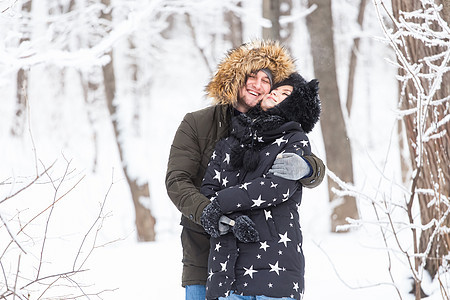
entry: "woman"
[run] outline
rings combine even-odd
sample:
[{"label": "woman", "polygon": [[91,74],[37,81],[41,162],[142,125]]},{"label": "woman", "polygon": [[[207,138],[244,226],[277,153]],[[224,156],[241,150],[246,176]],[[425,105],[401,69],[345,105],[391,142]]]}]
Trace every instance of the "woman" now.
[{"label": "woman", "polygon": [[[230,136],[218,142],[205,175],[201,191],[205,195],[210,198],[211,202],[204,211],[201,220],[206,232],[211,235],[208,266],[207,299],[269,299],[266,297],[301,299],[304,287],[304,259],[302,251],[302,235],[299,222],[298,208],[301,202],[302,186],[298,181],[287,180],[272,174],[269,170],[277,155],[307,155],[311,153],[309,141],[305,133],[310,132],[318,120],[320,112],[320,101],[318,95],[318,83],[315,79],[308,83],[297,73],[293,73],[285,80],[275,85],[270,93],[262,100],[261,104],[252,109],[246,114],[242,114],[233,120],[233,128]],[[230,233],[225,229],[231,225]]]}]

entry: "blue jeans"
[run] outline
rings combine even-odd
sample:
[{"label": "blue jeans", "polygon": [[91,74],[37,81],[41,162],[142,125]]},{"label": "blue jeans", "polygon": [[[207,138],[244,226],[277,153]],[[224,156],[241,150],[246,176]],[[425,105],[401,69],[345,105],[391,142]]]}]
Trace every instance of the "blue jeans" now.
[{"label": "blue jeans", "polygon": [[232,293],[227,297],[219,297],[219,300],[292,300],[292,298],[285,297],[281,298],[274,298],[261,295],[262,296],[243,296]]},{"label": "blue jeans", "polygon": [[186,298],[184,299],[189,300],[205,300],[206,296],[206,286],[204,285],[187,285],[185,288]]}]

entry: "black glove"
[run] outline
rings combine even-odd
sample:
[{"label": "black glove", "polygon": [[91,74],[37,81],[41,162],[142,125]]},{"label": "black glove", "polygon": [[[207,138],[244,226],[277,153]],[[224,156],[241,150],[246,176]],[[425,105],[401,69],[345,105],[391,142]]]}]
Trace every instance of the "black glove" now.
[{"label": "black glove", "polygon": [[223,214],[220,209],[220,207],[217,201],[213,201],[205,207],[200,218],[201,222],[201,224],[207,233],[213,237],[216,238],[220,236],[219,227],[219,220],[220,218]]},{"label": "black glove", "polygon": [[252,242],[256,242],[260,240],[258,231],[257,231],[255,227],[255,223],[246,215],[241,215],[235,219],[235,223],[233,227],[232,226],[232,231],[233,233],[239,241],[246,243]]}]

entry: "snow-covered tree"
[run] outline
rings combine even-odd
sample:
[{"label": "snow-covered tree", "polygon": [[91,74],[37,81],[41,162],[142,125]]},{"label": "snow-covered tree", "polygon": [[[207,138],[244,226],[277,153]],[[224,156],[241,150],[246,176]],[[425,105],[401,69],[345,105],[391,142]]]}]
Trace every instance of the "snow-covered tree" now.
[{"label": "snow-covered tree", "polygon": [[[389,258],[388,268],[400,299],[402,299],[397,280],[392,273],[392,261],[394,257],[401,258],[404,264],[408,265],[414,282],[412,291],[416,300],[423,298],[422,282],[427,271],[439,285],[442,299],[448,299],[449,288],[442,278],[448,276],[450,208],[450,170],[449,166],[450,94],[450,32],[447,3],[431,0],[409,1],[392,0],[392,8],[382,1],[374,1],[374,6],[385,35],[385,40],[394,49],[397,60],[391,62],[398,70],[399,87],[398,117],[402,125],[403,142],[408,150],[410,171],[403,185],[388,177],[384,172],[386,166],[379,167],[380,177],[375,195],[369,194],[339,180],[333,175],[340,184],[340,190],[336,193],[344,195],[355,195],[359,199],[372,205],[376,220],[365,219],[349,221],[355,225],[378,226],[384,240],[386,252]],[[389,189],[383,188],[387,184]]]},{"label": "snow-covered tree", "polygon": [[410,206],[419,204],[421,229],[416,233],[421,237],[415,253],[419,255],[416,259],[416,269],[423,267],[433,276],[438,272],[439,266],[447,264],[446,260],[450,249],[450,237],[448,230],[450,223],[450,205],[449,201],[450,191],[449,147],[450,143],[450,44],[449,40],[450,28],[449,2],[436,0],[408,1],[392,0],[394,26],[388,35],[397,54],[399,69],[399,78],[401,85],[399,105],[405,138],[404,142],[409,151],[411,171],[411,196],[408,202]]}]

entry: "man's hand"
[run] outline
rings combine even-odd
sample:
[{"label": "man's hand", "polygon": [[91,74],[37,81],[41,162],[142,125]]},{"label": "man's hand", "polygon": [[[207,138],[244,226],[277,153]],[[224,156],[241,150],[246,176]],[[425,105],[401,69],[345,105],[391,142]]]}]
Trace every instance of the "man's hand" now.
[{"label": "man's hand", "polygon": [[268,172],[278,176],[290,180],[298,180],[310,174],[311,169],[308,163],[300,156],[294,153],[285,153],[283,154],[278,154],[276,159],[272,167]]}]

